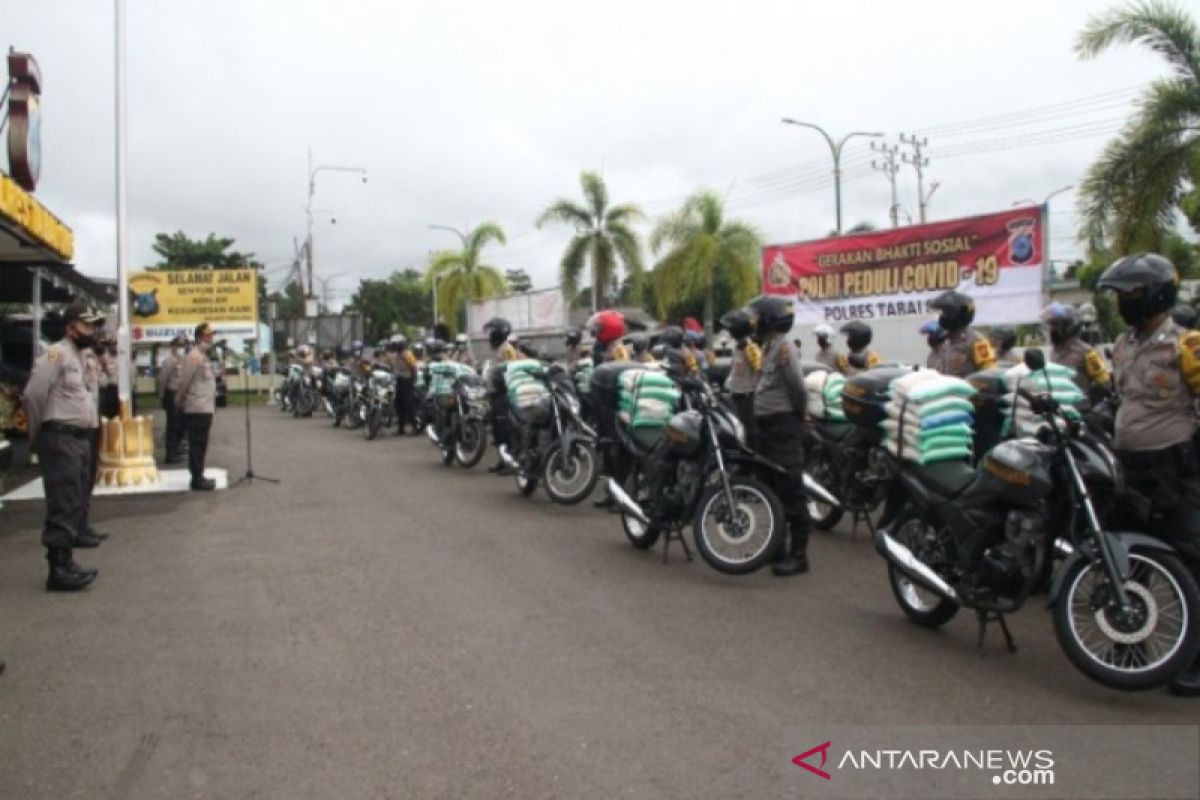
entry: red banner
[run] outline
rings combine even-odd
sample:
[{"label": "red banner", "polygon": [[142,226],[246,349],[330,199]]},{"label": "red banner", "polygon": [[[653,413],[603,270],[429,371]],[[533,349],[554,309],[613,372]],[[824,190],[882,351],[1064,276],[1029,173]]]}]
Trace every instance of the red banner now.
[{"label": "red banner", "polygon": [[793,244],[767,246],[763,251],[763,287],[767,293],[797,296],[797,324],[837,323],[853,319],[881,319],[928,315],[927,302],[948,289],[957,289],[975,297],[978,321],[991,324],[1035,321],[1042,304],[1042,274],[1046,243],[1042,207],[1028,207],[995,214]]}]

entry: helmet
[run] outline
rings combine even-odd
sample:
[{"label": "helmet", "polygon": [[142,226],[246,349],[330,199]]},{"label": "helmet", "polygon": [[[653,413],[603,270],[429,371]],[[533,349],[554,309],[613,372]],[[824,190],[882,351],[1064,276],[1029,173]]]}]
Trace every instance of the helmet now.
[{"label": "helmet", "polygon": [[660,336],[660,342],[668,348],[680,348],[683,346],[684,334],[682,329],[677,326],[668,326],[661,331]]},{"label": "helmet", "polygon": [[625,316],[618,311],[610,309],[598,312],[588,320],[587,326],[594,337],[601,345],[606,345],[623,337],[626,332]]},{"label": "helmet", "polygon": [[753,322],[756,333],[760,338],[771,332],[786,332],[790,331],[794,323],[795,316],[793,300],[786,297],[774,295],[760,295],[749,302],[745,310]]},{"label": "helmet", "polygon": [[505,342],[512,331],[512,326],[507,319],[496,317],[487,321],[483,326],[483,330],[487,332],[489,337],[489,342],[492,348],[498,348]]},{"label": "helmet", "polygon": [[1089,302],[1084,302],[1078,308],[1078,315],[1081,322],[1085,326],[1094,324],[1097,320],[1097,312],[1095,306]]},{"label": "helmet", "polygon": [[940,327],[950,334],[968,327],[975,318],[975,304],[973,299],[967,295],[956,290],[948,290],[929,303],[929,308],[940,311],[938,320]]},{"label": "helmet", "polygon": [[667,348],[665,344],[660,343],[653,346],[650,350],[651,356],[657,361],[661,361],[665,357]]},{"label": "helmet", "polygon": [[1101,276],[1097,284],[1098,289],[1115,291],[1117,295],[1119,313],[1126,323],[1133,326],[1170,309],[1175,303],[1178,286],[1178,275],[1172,263],[1162,256],[1152,253],[1141,253],[1123,257],[1112,264]]},{"label": "helmet", "polygon": [[736,339],[742,339],[751,335],[753,328],[749,314],[746,311],[738,309],[727,313],[719,320],[720,327],[727,331]]},{"label": "helmet", "polygon": [[1052,302],[1042,310],[1040,317],[1043,323],[1048,327],[1052,343],[1058,345],[1067,341],[1078,333],[1080,326],[1078,315],[1074,307],[1064,303]]},{"label": "helmet", "polygon": [[425,343],[418,341],[414,342],[412,350],[415,356],[420,357],[425,354]]},{"label": "helmet", "polygon": [[859,320],[853,320],[843,325],[840,330],[847,338],[847,344],[853,350],[860,350],[866,347],[871,343],[873,335],[871,327],[865,323]]},{"label": "helmet", "polygon": [[631,347],[634,354],[639,356],[643,354],[648,350],[649,342],[645,335],[637,335],[626,338],[625,342]]},{"label": "helmet", "polygon": [[428,339],[426,345],[426,351],[430,357],[445,355],[447,347],[445,342],[439,339]]},{"label": "helmet", "polygon": [[580,329],[572,327],[566,332],[565,342],[567,346],[577,346],[581,344],[583,337],[583,333]]},{"label": "helmet", "polygon": [[405,348],[407,343],[406,338],[401,334],[397,333],[392,336],[389,343],[390,349],[396,352],[402,352]]},{"label": "helmet", "polygon": [[834,331],[830,325],[823,323],[818,325],[814,328],[813,332],[818,341],[827,343],[834,336]]},{"label": "helmet", "polygon": [[990,338],[993,345],[999,353],[1006,353],[1015,347],[1017,338],[1015,329],[1010,326],[1004,325],[991,327],[989,339]]},{"label": "helmet", "polygon": [[469,345],[469,339],[466,333],[458,333],[455,338],[455,344],[460,347]]},{"label": "helmet", "polygon": [[1184,328],[1191,329],[1196,329],[1197,325],[1197,312],[1194,306],[1187,303],[1177,303],[1171,310],[1171,316],[1175,323]]},{"label": "helmet", "polygon": [[311,348],[307,345],[302,345],[297,348],[296,353],[299,358],[304,359],[308,359],[311,354]]}]

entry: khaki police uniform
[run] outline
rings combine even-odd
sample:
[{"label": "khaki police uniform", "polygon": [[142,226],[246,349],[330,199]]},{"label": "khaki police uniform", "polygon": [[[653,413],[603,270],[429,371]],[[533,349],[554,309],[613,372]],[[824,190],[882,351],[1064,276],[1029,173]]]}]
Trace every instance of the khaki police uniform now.
[{"label": "khaki police uniform", "polygon": [[1194,570],[1200,570],[1200,465],[1194,440],[1197,429],[1195,400],[1200,394],[1200,332],[1183,329],[1168,316],[1155,331],[1140,339],[1134,330],[1125,334],[1115,343],[1113,358],[1117,389],[1121,399],[1115,426],[1115,447],[1126,470],[1127,485],[1149,498],[1156,510],[1167,514],[1167,529],[1163,532]]},{"label": "khaki police uniform", "polygon": [[42,537],[42,544],[48,548],[71,548],[87,527],[87,509],[93,457],[92,434],[99,426],[98,399],[90,389],[84,352],[68,338],[51,345],[33,367],[23,397],[31,442],[37,453],[46,496],[46,515]]},{"label": "khaki police uniform", "polygon": [[944,343],[939,345],[936,347],[931,347],[929,355],[927,356],[926,365],[927,368],[937,370],[941,363],[942,355],[941,351],[945,347]]},{"label": "khaki police uniform", "polygon": [[1050,361],[1072,368],[1075,372],[1074,380],[1081,390],[1090,396],[1091,389],[1096,386],[1107,388],[1111,385],[1111,375],[1101,355],[1093,348],[1076,337],[1073,337],[1062,345],[1053,347],[1050,356]]},{"label": "khaki police uniform", "polygon": [[629,351],[620,340],[614,340],[605,348],[603,360],[606,362],[611,361],[625,361],[630,360]]},{"label": "khaki police uniform", "polygon": [[403,434],[406,424],[410,426],[415,434],[417,430],[416,409],[414,390],[418,367],[415,355],[406,348],[400,352],[391,354],[392,370],[396,380],[395,405],[398,426],[397,433]]},{"label": "khaki police uniform", "polygon": [[730,371],[726,386],[732,396],[737,413],[748,433],[754,431],[754,393],[762,371],[762,352],[758,345],[748,339],[744,339],[735,344],[732,355]]},{"label": "khaki police uniform", "polygon": [[815,356],[815,360],[823,365],[829,370],[839,370],[840,356],[833,346],[823,348],[819,348],[817,355]]},{"label": "khaki police uniform", "polygon": [[167,461],[173,461],[179,458],[184,435],[183,417],[177,410],[175,401],[182,371],[183,358],[173,352],[169,352],[160,365],[156,377],[156,386],[159,399],[166,415],[165,451]]},{"label": "khaki police uniform", "polygon": [[[873,350],[869,350],[859,353],[838,354],[836,369],[848,377],[852,376],[868,369],[872,369],[881,363],[881,357]],[[850,362],[851,355],[862,355],[865,361],[865,367],[857,367]]]},{"label": "khaki police uniform", "polygon": [[772,486],[782,504],[793,539],[792,554],[802,556],[805,552],[810,522],[803,476],[804,454],[804,433],[803,424],[807,401],[807,393],[797,351],[785,334],[773,334],[762,354],[761,369],[753,400],[753,408],[758,447],[764,456],[785,468],[786,475],[770,472]]},{"label": "khaki police uniform", "polygon": [[990,368],[996,364],[996,358],[994,349],[989,339],[971,328],[967,328],[950,333],[938,352],[937,358],[931,358],[927,363],[929,367],[949,376],[964,378],[976,372]]},{"label": "khaki police uniform", "polygon": [[199,345],[191,350],[183,361],[176,399],[176,409],[183,414],[189,448],[188,463],[193,483],[203,478],[210,431],[215,410],[216,392],[216,381],[206,353]]}]

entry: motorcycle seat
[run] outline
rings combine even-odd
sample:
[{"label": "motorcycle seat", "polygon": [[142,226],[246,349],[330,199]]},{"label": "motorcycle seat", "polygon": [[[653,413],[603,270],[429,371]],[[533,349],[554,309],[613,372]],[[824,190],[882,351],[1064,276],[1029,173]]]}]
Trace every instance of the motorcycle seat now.
[{"label": "motorcycle seat", "polygon": [[640,427],[630,429],[631,438],[638,446],[647,451],[652,450],[663,436],[663,428],[659,427]]},{"label": "motorcycle seat", "polygon": [[858,429],[854,423],[844,422],[820,422],[818,425],[821,435],[826,438],[833,441],[843,441]]},{"label": "motorcycle seat", "polygon": [[977,477],[977,471],[964,461],[944,461],[925,465],[913,465],[912,469],[924,485],[940,495],[951,498],[959,496]]}]

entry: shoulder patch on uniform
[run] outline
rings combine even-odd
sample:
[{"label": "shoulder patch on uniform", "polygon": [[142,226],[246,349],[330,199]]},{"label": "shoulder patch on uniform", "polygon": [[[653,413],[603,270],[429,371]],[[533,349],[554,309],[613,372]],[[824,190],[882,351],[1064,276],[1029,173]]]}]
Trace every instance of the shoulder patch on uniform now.
[{"label": "shoulder patch on uniform", "polygon": [[46,359],[48,363],[53,364],[58,362],[61,358],[61,352],[56,349],[49,349],[46,355]]},{"label": "shoulder patch on uniform", "polygon": [[1200,331],[1192,331],[1189,332],[1181,338],[1181,346],[1186,349],[1193,350],[1200,348]]}]

